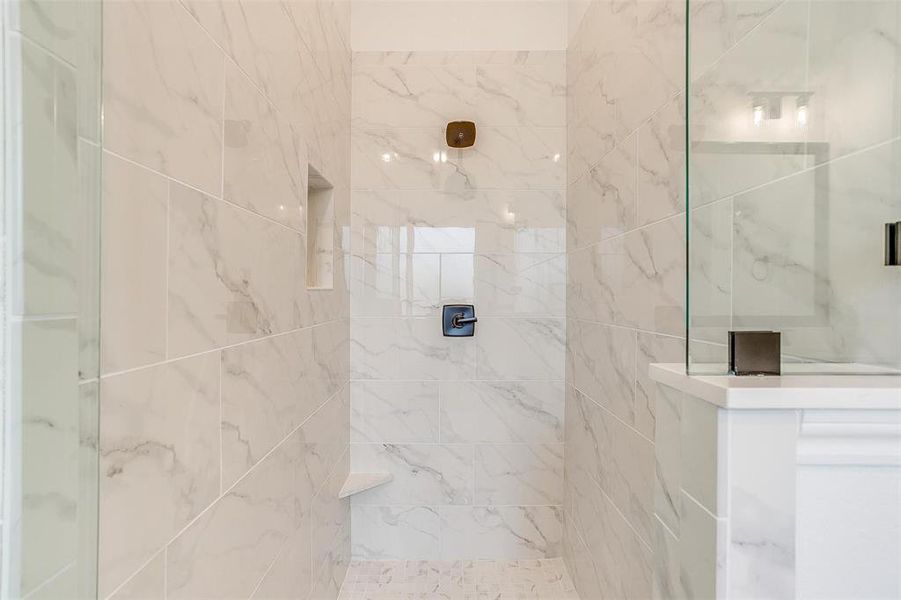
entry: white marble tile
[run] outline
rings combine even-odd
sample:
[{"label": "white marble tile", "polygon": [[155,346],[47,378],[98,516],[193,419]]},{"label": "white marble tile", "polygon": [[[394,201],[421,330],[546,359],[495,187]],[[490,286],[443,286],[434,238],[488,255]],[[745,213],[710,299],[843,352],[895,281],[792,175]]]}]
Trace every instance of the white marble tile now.
[{"label": "white marble tile", "polygon": [[462,507],[444,506],[439,508],[441,520],[441,559],[446,560],[468,558],[472,559],[507,558],[539,558],[557,556],[561,550],[563,511],[558,506]]},{"label": "white marble tile", "polygon": [[613,285],[618,295],[614,300],[620,317],[616,321],[647,331],[677,335],[684,334],[685,258],[685,226],[683,217],[677,216],[625,235],[623,254],[616,257],[624,261],[620,286]]},{"label": "white marble tile", "polygon": [[585,175],[570,185],[567,195],[567,243],[569,249],[579,248],[623,233],[636,227],[638,202],[637,189],[638,165],[637,146],[638,134],[633,134],[620,142],[608,153]]},{"label": "white marble tile", "polygon": [[577,389],[630,425],[634,425],[637,421],[635,396],[637,335],[633,330],[596,324],[582,321],[570,320],[567,330],[567,352],[572,364],[572,375],[573,383]]},{"label": "white marble tile", "polygon": [[[695,83],[689,100],[692,165],[690,182],[692,207],[724,198],[744,190],[799,171],[804,167],[806,160],[804,155],[808,132],[791,120],[791,97],[779,99],[782,118],[764,118],[759,126],[754,124],[753,113],[754,93],[769,90],[805,90],[807,83],[807,46],[808,8],[805,3],[783,2],[770,17],[743,39],[712,68]],[[768,9],[764,2],[760,8]]]},{"label": "white marble tile", "polygon": [[653,584],[653,600],[682,600],[686,597],[682,586],[680,572],[679,541],[667,527],[659,520],[655,520],[655,526]]},{"label": "white marble tile", "polygon": [[638,169],[637,194],[637,223],[642,226],[684,211],[686,206],[685,175],[686,168],[685,147],[685,113],[684,96],[681,94],[654,114],[650,120],[639,128],[637,157]]},{"label": "white marble tile", "polygon": [[239,69],[229,61],[226,67],[223,169],[223,199],[301,231],[305,230],[308,175],[305,146],[294,129],[260,93]]},{"label": "white marble tile", "polygon": [[104,84],[104,146],[114,152],[216,195],[221,192],[222,116],[225,57],[180,3],[136,0],[115,3],[103,11],[105,36],[103,46]]},{"label": "white marble tile", "polygon": [[[683,464],[682,455],[682,430],[681,417],[683,394],[675,389],[657,383],[657,415],[654,439],[655,451],[654,511],[656,518],[670,531],[670,536],[679,534],[680,528],[679,516],[681,509],[681,484]],[[659,543],[661,534],[658,529],[655,540]]]},{"label": "white marble tile", "polygon": [[682,490],[687,493],[706,510],[715,515],[725,514],[725,507],[720,506],[717,495],[718,454],[719,442],[718,409],[711,404],[686,394],[682,396],[682,405],[680,413],[681,433],[681,464],[680,485]]},{"label": "white marble tile", "polygon": [[225,490],[258,461],[290,432],[314,412],[327,399],[319,393],[323,386],[312,383],[317,375],[313,359],[312,330],[306,329],[222,350],[221,374],[221,434],[223,486]]},{"label": "white marble tile", "polygon": [[106,378],[101,383],[102,425],[100,444],[101,467],[100,496],[100,591],[104,596],[125,580],[192,519],[201,513],[219,495],[219,355],[212,353]]},{"label": "white marble tile", "polygon": [[230,491],[215,503],[168,545],[166,552],[166,597],[171,598],[225,597],[248,597],[266,572],[289,536],[295,516],[292,492],[292,478],[284,475],[291,472],[291,451],[284,445],[263,460]]},{"label": "white marble tile", "polygon": [[567,317],[583,319],[599,322],[613,324],[616,318],[616,294],[626,265],[622,259],[623,251],[623,238],[617,238],[568,253],[567,258]]},{"label": "white marble tile", "polygon": [[262,600],[271,600],[303,597],[310,592],[312,584],[312,570],[311,517],[305,516],[287,539],[278,556],[260,582],[251,598]]},{"label": "white marble tile", "polygon": [[646,437],[654,439],[656,412],[656,402],[659,391],[658,387],[649,377],[648,370],[650,363],[671,362],[679,363],[685,361],[685,344],[684,339],[657,335],[639,332],[637,338],[638,342],[637,369],[636,375],[634,420],[631,424]]},{"label": "white marble tile", "polygon": [[79,445],[78,344],[75,318],[10,322],[8,342],[18,355],[10,374],[10,388],[15,394],[18,409],[7,414],[18,427],[17,444],[19,454],[15,462],[19,488],[11,500],[21,505],[16,520],[4,523],[5,533],[17,531],[21,541],[18,551],[19,588],[24,596],[78,559]]},{"label": "white marble tile", "polygon": [[526,126],[565,127],[565,98],[566,90],[563,54],[559,52],[558,56],[539,64],[508,65],[504,64],[484,64],[475,66],[476,89],[476,101],[473,111],[476,123],[492,126]]},{"label": "white marble tile", "polygon": [[562,503],[563,469],[563,444],[558,444],[494,444],[475,446],[475,488],[474,503],[478,505],[558,505]]},{"label": "white marble tile", "polygon": [[358,190],[354,192],[352,250],[359,255],[377,252],[476,252],[485,253],[556,252],[564,248],[563,194],[557,191],[507,190],[474,190],[461,192],[392,190]]},{"label": "white marble tile", "polygon": [[350,459],[349,452],[345,451],[336,463],[325,484],[313,500],[311,515],[311,525],[312,563],[313,573],[317,573],[313,586],[333,585],[331,579],[337,578],[336,587],[340,587],[342,571],[350,560],[351,512],[350,499],[339,499],[339,492],[349,472]]},{"label": "white marble tile", "polygon": [[357,471],[378,471],[391,473],[394,477],[390,483],[353,496],[353,505],[378,505],[382,504],[415,505],[471,504],[473,496],[473,447],[467,445],[385,444],[352,444],[352,470]]},{"label": "white marble tile", "polygon": [[476,115],[481,98],[477,93],[475,67],[471,65],[375,64],[360,64],[356,61],[353,68],[353,91],[352,106],[353,122],[355,126],[368,128],[413,127],[427,127],[440,128],[452,121]]},{"label": "white marble tile", "polygon": [[[477,256],[470,254],[443,254],[441,258],[441,304],[472,304],[476,303],[475,296],[476,284],[475,276]],[[478,314],[482,315],[485,312],[480,310]]]},{"label": "white marble tile", "polygon": [[419,316],[433,314],[439,307],[440,297],[440,254],[407,254],[385,253],[351,257],[351,315],[362,317],[387,316]]},{"label": "white marble tile", "polygon": [[76,75],[72,69],[26,39],[18,37],[11,44],[14,60],[21,63],[14,86],[19,89],[21,108],[11,125],[10,140],[21,149],[16,172],[10,172],[10,184],[16,187],[17,206],[13,209],[20,228],[10,243],[10,274],[18,283],[11,291],[11,309],[16,314],[73,314],[78,308],[79,220],[77,194],[79,187],[79,163],[76,126]]},{"label": "white marble tile", "polygon": [[353,532],[352,537],[352,552],[354,557],[366,559],[409,559],[432,560],[439,558],[440,546],[439,542],[440,526],[438,511],[435,507],[422,506],[406,507],[354,505],[352,509]]},{"label": "white marble tile", "polygon": [[442,382],[440,388],[441,413],[440,417],[441,441],[453,443],[496,442],[554,443],[563,441],[563,382],[526,381],[486,382]]},{"label": "white marble tile", "polygon": [[439,425],[441,418],[439,411],[439,383],[424,382],[356,381],[351,383],[351,441],[356,442],[381,442],[400,443],[439,442]]},{"label": "white marble tile", "polygon": [[703,340],[726,344],[728,332],[732,327],[732,279],[733,201],[729,199],[707,205],[691,211],[689,253],[690,333],[692,340]]},{"label": "white marble tile", "polygon": [[298,233],[223,202],[174,183],[170,187],[169,274],[169,355],[177,356],[290,330],[295,322],[293,287],[287,283],[302,279],[303,239]]},{"label": "white marble tile", "polygon": [[102,367],[104,372],[113,372],[162,361],[166,356],[166,294],[168,182],[159,176],[105,152],[103,160],[104,198],[102,245]]},{"label": "white marble tile", "polygon": [[719,538],[726,527],[726,523],[713,517],[682,491],[682,503],[680,532],[678,547],[680,580],[687,598],[714,598],[718,587],[717,576],[719,561],[718,548]]},{"label": "white marble tile", "polygon": [[351,361],[354,379],[465,379],[471,377],[476,368],[476,343],[473,338],[443,338],[439,319],[434,318],[355,318],[351,325]]},{"label": "white marble tile", "polygon": [[[481,318],[477,326],[478,331],[475,337],[478,353],[476,375],[478,379],[502,380],[506,379],[527,380],[547,379],[562,380],[564,376],[564,341],[565,325],[563,319],[553,318],[495,318]],[[509,348],[519,348],[518,354],[510,354]]]},{"label": "white marble tile", "polygon": [[[345,453],[349,442],[349,408],[350,402],[348,385],[326,403],[301,426],[295,435],[300,444],[299,451],[300,459],[297,461],[294,482],[296,493],[303,498],[322,489],[338,463]],[[297,506],[299,518],[309,513],[309,502],[303,501]],[[335,490],[335,497],[343,484],[343,479]]]},{"label": "white marble tile", "polygon": [[563,186],[565,170],[565,133],[562,128],[484,127],[478,131],[479,143],[469,149],[457,150],[447,148],[443,128],[430,129],[354,130],[352,136],[352,154],[353,186],[358,189],[427,189],[463,192],[468,189],[557,189]]},{"label": "white marble tile", "polygon": [[146,600],[165,597],[165,552],[160,552],[146,564],[121,587],[108,597],[111,600]]},{"label": "white marble tile", "polygon": [[[821,157],[820,161],[832,159],[895,138],[901,131],[901,124],[898,120],[898,93],[901,76],[898,65],[901,55],[901,16],[897,2],[883,0],[850,5],[839,2],[812,2],[810,10],[808,90],[813,94],[809,97],[808,124],[810,140],[828,142],[828,156]],[[859,110],[863,104],[867,110]]]},{"label": "white marble tile", "polygon": [[558,254],[521,254],[517,255],[479,255],[474,257],[474,299],[480,315],[493,316],[565,316],[565,256]]}]

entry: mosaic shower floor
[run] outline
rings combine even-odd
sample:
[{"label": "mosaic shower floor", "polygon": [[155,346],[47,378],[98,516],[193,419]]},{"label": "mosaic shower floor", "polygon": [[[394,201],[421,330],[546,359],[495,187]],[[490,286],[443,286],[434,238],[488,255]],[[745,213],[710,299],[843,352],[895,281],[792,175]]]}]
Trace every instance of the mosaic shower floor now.
[{"label": "mosaic shower floor", "polygon": [[486,560],[464,561],[393,561],[367,560],[353,561],[349,567],[338,600],[579,600],[562,558],[505,561]]}]

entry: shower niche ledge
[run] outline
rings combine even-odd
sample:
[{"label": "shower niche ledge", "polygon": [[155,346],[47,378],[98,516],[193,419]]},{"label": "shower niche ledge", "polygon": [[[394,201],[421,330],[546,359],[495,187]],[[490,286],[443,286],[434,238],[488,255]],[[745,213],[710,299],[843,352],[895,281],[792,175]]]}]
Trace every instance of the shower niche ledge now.
[{"label": "shower niche ledge", "polygon": [[901,499],[901,375],[796,375],[753,377],[687,375],[683,364],[653,364],[649,372],[656,385],[655,449],[658,479],[654,515],[662,524],[656,542],[667,569],[659,574],[676,597],[721,598],[901,598],[901,520],[897,517]]},{"label": "shower niche ledge", "polygon": [[393,474],[386,472],[351,472],[348,475],[338,495],[339,499],[342,499],[387,483],[393,480]]}]

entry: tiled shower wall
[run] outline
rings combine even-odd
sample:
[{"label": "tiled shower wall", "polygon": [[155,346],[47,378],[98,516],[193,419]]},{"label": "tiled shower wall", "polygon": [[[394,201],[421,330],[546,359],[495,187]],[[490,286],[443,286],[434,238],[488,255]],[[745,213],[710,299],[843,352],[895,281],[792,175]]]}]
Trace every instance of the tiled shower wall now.
[{"label": "tiled shower wall", "polygon": [[651,598],[654,551],[655,391],[647,373],[649,362],[678,362],[684,359],[685,240],[683,75],[684,55],[684,1],[678,0],[619,2],[601,0],[589,2],[580,23],[571,34],[567,54],[568,185],[567,190],[567,275],[565,551],[568,566],[581,598]]},{"label": "tiled shower wall", "polygon": [[[349,170],[350,66],[347,2],[153,1],[108,1],[104,7],[104,89],[102,350],[100,460],[100,597],[237,598],[336,597],[349,556],[349,504],[336,498],[349,466],[348,294],[343,273],[343,243],[349,229]],[[336,275],[333,290],[306,290],[305,220],[309,163],[334,186]]]},{"label": "tiled shower wall", "polygon": [[[389,471],[394,481],[353,497],[353,555],[360,558],[405,559],[514,558],[560,556],[562,536],[563,413],[565,249],[564,242],[565,133],[564,52],[354,52],[353,71],[351,322],[351,452],[354,471]],[[442,338],[440,306],[451,303],[473,303],[479,318],[474,338]],[[473,149],[451,150],[444,140],[444,126],[451,120],[474,120],[479,131]]]}]

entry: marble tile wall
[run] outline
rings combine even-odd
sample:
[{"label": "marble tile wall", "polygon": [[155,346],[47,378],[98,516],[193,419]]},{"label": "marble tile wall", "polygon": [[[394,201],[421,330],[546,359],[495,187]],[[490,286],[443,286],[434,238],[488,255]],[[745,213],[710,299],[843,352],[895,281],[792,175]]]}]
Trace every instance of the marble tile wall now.
[{"label": "marble tile wall", "polygon": [[[509,559],[559,556],[562,548],[565,285],[564,193],[566,172],[564,52],[354,52],[353,71],[351,286],[351,469],[391,471],[393,482],[353,497],[352,554],[360,559]],[[444,338],[441,331],[440,308],[451,303],[474,303],[479,320],[474,338]],[[474,120],[479,131],[473,149],[448,149],[443,133],[447,121]]]},{"label": "marble tile wall", "polygon": [[[692,355],[708,342],[724,345],[727,329],[774,329],[782,331],[784,357],[789,360],[860,363],[884,369],[901,368],[897,332],[901,326],[894,300],[901,291],[901,272],[883,266],[883,224],[896,220],[901,211],[897,190],[901,132],[901,7],[892,0],[864,2],[791,0],[783,2],[734,3],[727,14],[717,1],[700,3],[696,10],[705,17],[692,25],[691,137],[692,141],[691,282]],[[794,91],[769,102],[780,107],[781,113],[754,125],[750,98],[754,93]],[[717,13],[735,25],[728,33],[712,19]]]},{"label": "marble tile wall", "polygon": [[4,134],[3,171],[3,305],[1,317],[3,336],[3,499],[3,565],[0,576],[3,593],[12,597],[89,597],[95,593],[97,440],[97,395],[99,292],[99,139],[100,105],[96,87],[100,70],[100,11],[96,2],[53,3],[39,0],[32,2],[5,2],[0,20],[3,48],[0,64],[4,80],[0,110]]},{"label": "marble tile wall", "polygon": [[655,433],[658,425],[658,392],[646,373],[650,362],[684,361],[685,253],[684,1],[656,0],[629,3],[595,0],[569,6],[578,18],[566,51],[568,155],[567,181],[566,376],[565,407],[564,556],[581,598],[648,598],[652,596],[657,527],[654,515]]},{"label": "marble tile wall", "polygon": [[[104,4],[103,288],[101,375],[99,596],[103,598],[336,598],[350,554],[350,505],[336,497],[349,468],[349,290],[343,271],[350,229],[350,64],[348,3],[327,1],[195,2],[135,0]],[[335,188],[335,288],[308,292],[305,275],[307,177],[310,164]]]}]

